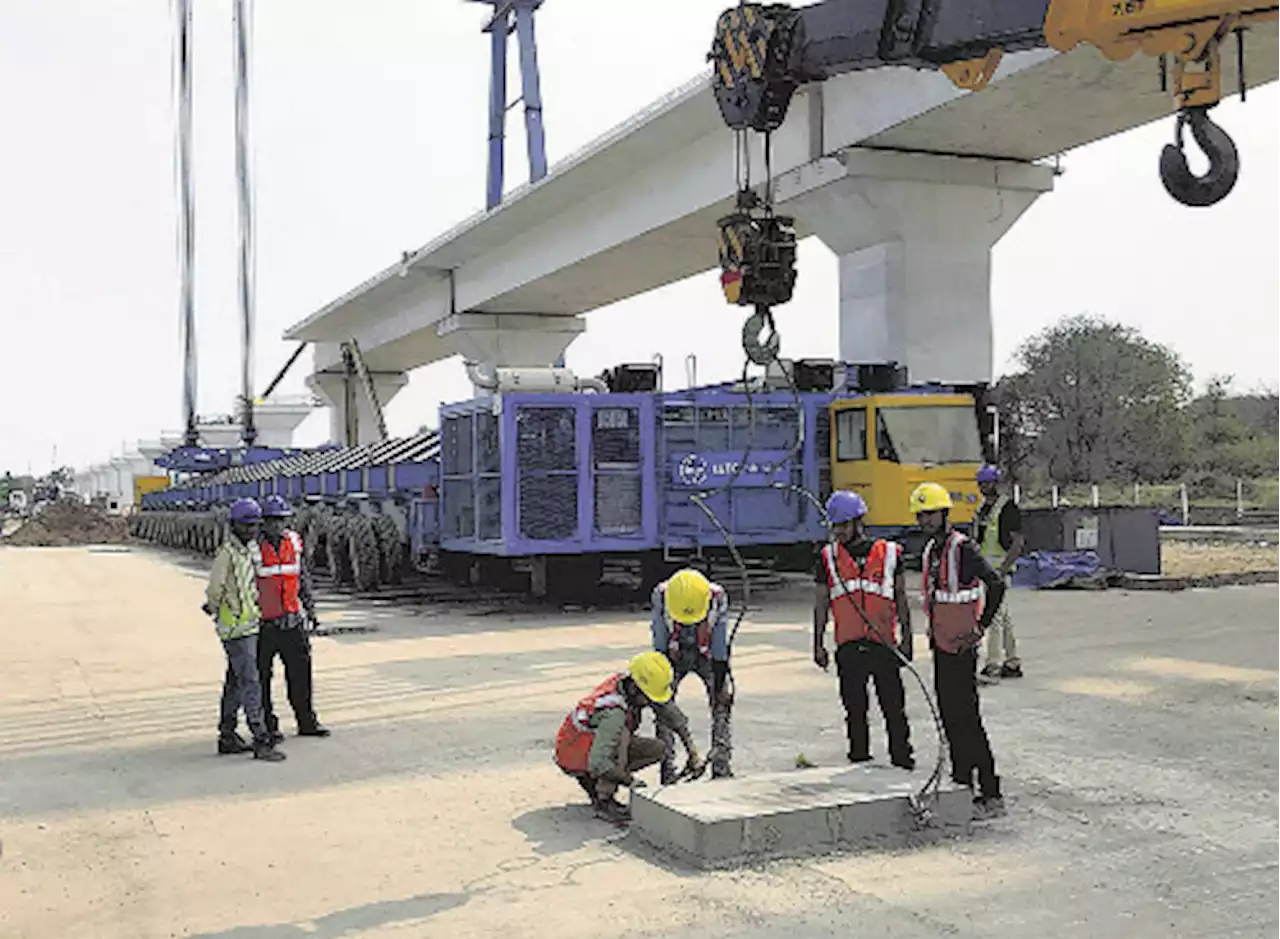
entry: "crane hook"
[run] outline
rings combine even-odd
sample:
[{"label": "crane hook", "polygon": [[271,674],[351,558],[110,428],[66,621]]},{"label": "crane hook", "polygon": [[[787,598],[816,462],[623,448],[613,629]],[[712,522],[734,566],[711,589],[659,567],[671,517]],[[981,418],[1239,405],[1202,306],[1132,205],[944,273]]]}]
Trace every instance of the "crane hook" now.
[{"label": "crane hook", "polygon": [[[1187,206],[1202,207],[1213,205],[1227,196],[1234,187],[1239,171],[1239,156],[1234,143],[1228,134],[1211,120],[1204,105],[1179,110],[1175,132],[1175,144],[1165,144],[1162,150],[1159,165],[1161,179],[1166,189],[1174,199]],[[1197,176],[1191,172],[1184,150],[1184,126],[1190,124],[1192,136],[1208,158],[1210,166],[1205,175]]]}]

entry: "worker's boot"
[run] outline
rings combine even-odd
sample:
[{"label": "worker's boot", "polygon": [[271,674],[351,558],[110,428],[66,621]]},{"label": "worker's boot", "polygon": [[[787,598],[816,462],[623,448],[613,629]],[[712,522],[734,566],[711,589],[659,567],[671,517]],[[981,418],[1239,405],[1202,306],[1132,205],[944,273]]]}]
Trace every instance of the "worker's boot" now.
[{"label": "worker's boot", "polygon": [[620,803],[613,798],[599,800],[594,808],[595,816],[616,825],[628,825],[631,820],[631,814],[628,807]]},{"label": "worker's boot", "polygon": [[252,749],[238,734],[233,731],[230,735],[220,735],[218,740],[217,749],[218,754],[225,755],[238,754],[247,752]]},{"label": "worker's boot", "polygon": [[979,684],[990,685],[998,684],[1002,673],[1002,667],[992,664],[988,664],[978,673],[977,680]]},{"label": "worker's boot", "polygon": [[1011,660],[1003,665],[1000,672],[1001,678],[1018,678],[1023,677],[1021,665],[1019,660]]},{"label": "worker's boot", "polygon": [[298,732],[298,736],[321,737],[327,737],[331,735],[330,730],[317,721],[312,723],[300,726]]},{"label": "worker's boot", "polygon": [[255,740],[253,747],[253,751],[254,759],[272,762],[280,762],[286,760],[286,754],[276,748],[269,738],[262,740]]},{"label": "worker's boot", "polygon": [[973,820],[978,821],[988,820],[1004,816],[1007,812],[1003,797],[999,795],[979,796],[974,799],[973,808]]}]

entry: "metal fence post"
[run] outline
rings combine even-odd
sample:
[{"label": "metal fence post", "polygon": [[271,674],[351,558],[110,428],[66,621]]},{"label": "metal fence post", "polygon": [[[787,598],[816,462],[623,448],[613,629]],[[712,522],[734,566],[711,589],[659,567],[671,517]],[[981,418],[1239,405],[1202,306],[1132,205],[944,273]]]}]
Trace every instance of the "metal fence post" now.
[{"label": "metal fence post", "polygon": [[1186,484],[1182,483],[1180,487],[1181,510],[1182,514],[1183,525],[1189,525],[1189,508],[1188,493]]},{"label": "metal fence post", "polygon": [[1099,487],[1096,483],[1091,486],[1091,498],[1092,506],[1096,508],[1099,507],[1100,497]]},{"label": "metal fence post", "polygon": [[1243,479],[1237,478],[1236,483],[1236,512],[1238,518],[1242,518],[1244,514],[1243,483]]},{"label": "metal fence post", "polygon": [[1059,488],[1057,484],[1053,484],[1051,491],[1051,503],[1053,508],[1056,509],[1059,507]]}]

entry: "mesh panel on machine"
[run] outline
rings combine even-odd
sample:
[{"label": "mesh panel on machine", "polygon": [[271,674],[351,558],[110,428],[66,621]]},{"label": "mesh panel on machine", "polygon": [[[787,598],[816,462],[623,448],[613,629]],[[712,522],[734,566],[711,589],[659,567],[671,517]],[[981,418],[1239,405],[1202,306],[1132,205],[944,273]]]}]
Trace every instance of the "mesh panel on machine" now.
[{"label": "mesh panel on machine", "polygon": [[449,538],[475,538],[475,513],[473,480],[469,477],[444,480],[442,489],[443,503],[442,508],[443,536]]},{"label": "mesh panel on machine", "polygon": [[442,468],[441,505],[442,537],[473,539],[476,533],[474,481],[472,477],[473,467],[473,419],[471,415],[454,415],[443,418],[441,433],[441,460]]},{"label": "mesh panel on machine", "polygon": [[500,419],[491,412],[483,411],[475,414],[476,456],[476,509],[478,526],[477,535],[480,540],[500,540],[502,536],[502,523],[500,425]]},{"label": "mesh panel on machine", "polygon": [[603,407],[593,411],[592,441],[594,484],[594,530],[601,534],[628,534],[639,531],[642,526],[642,495],[640,427],[639,409],[634,407]]},{"label": "mesh panel on machine", "polygon": [[576,534],[578,525],[578,492],[575,409],[571,407],[521,405],[516,412],[517,464],[519,475],[518,500],[519,532],[522,537],[535,540],[557,540],[571,538]]},{"label": "mesh panel on machine", "polygon": [[810,429],[814,436],[814,441],[819,483],[818,498],[825,503],[832,490],[831,461],[831,420],[829,408],[819,405],[812,410],[813,425]]}]

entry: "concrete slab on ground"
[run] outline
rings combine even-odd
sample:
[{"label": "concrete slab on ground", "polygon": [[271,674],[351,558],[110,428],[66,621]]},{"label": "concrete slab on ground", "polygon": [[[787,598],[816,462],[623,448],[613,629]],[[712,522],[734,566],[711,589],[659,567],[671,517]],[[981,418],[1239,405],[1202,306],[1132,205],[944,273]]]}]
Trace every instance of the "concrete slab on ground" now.
[{"label": "concrete slab on ground", "polygon": [[927,829],[919,828],[910,801],[926,777],[871,763],[833,768],[816,768],[692,784],[632,791],[632,835],[684,863],[703,869],[729,868],[771,859],[803,857],[830,852],[900,848],[913,841],[965,831],[972,814],[971,792],[946,780],[934,800],[927,800],[933,817]]}]

